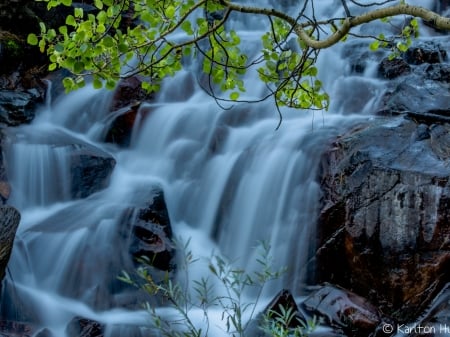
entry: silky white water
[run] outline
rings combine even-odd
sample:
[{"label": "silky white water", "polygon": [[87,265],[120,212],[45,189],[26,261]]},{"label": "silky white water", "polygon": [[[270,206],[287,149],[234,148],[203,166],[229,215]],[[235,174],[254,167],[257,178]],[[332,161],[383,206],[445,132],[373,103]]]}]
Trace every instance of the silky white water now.
[{"label": "silky white water", "polygon": [[[36,119],[31,125],[12,130],[14,140],[8,149],[8,172],[12,188],[10,203],[20,210],[22,217],[8,271],[1,308],[2,317],[13,320],[28,320],[37,326],[49,329],[56,336],[64,337],[67,324],[77,315],[106,324],[105,336],[137,336],[137,329],[129,330],[128,326],[148,326],[150,321],[148,314],[139,309],[139,299],[132,294],[119,292],[117,277],[124,268],[127,252],[121,249],[119,230],[121,213],[127,208],[140,205],[155,185],[163,187],[174,236],[190,243],[190,248],[199,260],[189,271],[191,280],[210,275],[205,261],[214,254],[224,256],[238,266],[250,271],[256,268],[257,253],[255,246],[259,240],[270,243],[274,267],[287,267],[287,272],[279,279],[267,285],[260,308],[279,290],[286,288],[301,296],[308,273],[312,271],[309,261],[314,251],[315,220],[319,210],[320,190],[317,173],[322,151],[331,140],[355,120],[366,118],[384,89],[382,81],[374,78],[373,68],[368,67],[367,74],[350,74],[348,65],[340,53],[341,46],[323,52],[318,60],[319,74],[332,101],[329,112],[282,110],[283,122],[277,131],[279,116],[272,101],[253,104],[236,104],[228,110],[223,110],[199,88],[195,71],[195,63],[164,83],[161,93],[153,102],[141,104],[141,116],[146,116],[135,127],[130,148],[126,150],[101,142],[110,118],[109,108],[112,94],[87,87],[71,94],[56,98],[53,103],[40,110]],[[84,199],[70,200],[67,157],[73,143],[96,147],[113,156],[116,163],[108,188]],[[257,40],[264,25],[261,18],[251,17],[248,22],[234,22],[242,32],[243,45],[251,52],[258,44]],[[340,2],[319,0],[316,5],[316,15],[330,16],[343,13]],[[260,95],[265,88],[251,72],[247,78],[249,98]],[[221,312],[212,310],[211,337],[224,333]],[[355,88],[365,87],[373,99],[355,104]],[[203,321],[201,312],[192,311],[193,319],[201,325]],[[170,309],[160,308],[163,313],[170,317]],[[251,300],[252,293],[245,294]]]}]

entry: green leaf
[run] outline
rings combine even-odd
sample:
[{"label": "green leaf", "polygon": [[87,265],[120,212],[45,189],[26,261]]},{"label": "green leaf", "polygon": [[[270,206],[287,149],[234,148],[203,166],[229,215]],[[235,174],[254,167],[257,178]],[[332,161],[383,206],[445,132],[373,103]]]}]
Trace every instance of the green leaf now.
[{"label": "green leaf", "polygon": [[75,85],[75,81],[71,78],[67,77],[63,79],[63,86],[65,87],[66,91],[68,91],[72,90]]},{"label": "green leaf", "polygon": [[34,46],[38,44],[38,39],[36,35],[32,33],[33,34],[29,34],[27,38],[27,43]]},{"label": "green leaf", "polygon": [[379,50],[378,49],[380,45],[380,41],[378,40],[373,41],[369,46],[369,48],[372,52],[373,51]]},{"label": "green leaf", "polygon": [[103,4],[102,0],[95,0],[94,3],[95,7],[96,7],[101,10],[103,8]]},{"label": "green leaf", "polygon": [[67,26],[62,26],[58,28],[58,30],[62,35],[66,36],[68,32]]},{"label": "green leaf", "polygon": [[66,24],[67,25],[72,26],[76,26],[76,21],[74,17],[75,16],[69,15],[68,15],[65,22]]},{"label": "green leaf", "polygon": [[188,35],[192,35],[194,33],[191,25],[191,22],[186,20],[187,21],[183,21],[182,25],[181,23],[181,27]]},{"label": "green leaf", "polygon": [[61,0],[61,3],[66,6],[71,6],[72,4],[72,0]]},{"label": "green leaf", "polygon": [[97,27],[97,33],[103,34],[101,33],[103,33],[107,30],[106,29],[105,25],[101,24],[100,23]]},{"label": "green leaf", "polygon": [[230,94],[230,99],[234,101],[238,100],[240,95],[239,92],[233,92],[231,93]]},{"label": "green leaf", "polygon": [[40,29],[42,34],[46,33],[46,27],[44,23],[43,22],[39,22]]},{"label": "green leaf", "polygon": [[74,16],[77,18],[83,18],[84,14],[83,8],[79,7],[78,7],[74,9]]},{"label": "green leaf", "polygon": [[103,84],[101,80],[97,77],[95,77],[93,81],[93,85],[94,89],[101,89],[103,86]]},{"label": "green leaf", "polygon": [[105,86],[108,90],[113,90],[115,88],[116,84],[115,80],[111,79],[108,79]]},{"label": "green leaf", "polygon": [[74,73],[78,73],[76,74],[83,72],[84,68],[84,63],[79,61],[77,62],[75,62],[73,67],[74,71]]},{"label": "green leaf", "polygon": [[166,17],[170,19],[171,19],[175,16],[176,10],[174,6],[170,5],[171,6],[168,6],[165,12]]}]

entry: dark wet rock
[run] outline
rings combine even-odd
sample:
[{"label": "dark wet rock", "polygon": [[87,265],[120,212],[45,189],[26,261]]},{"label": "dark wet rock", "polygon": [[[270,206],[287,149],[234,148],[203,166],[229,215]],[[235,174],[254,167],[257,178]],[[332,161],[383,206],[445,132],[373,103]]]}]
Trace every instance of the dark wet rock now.
[{"label": "dark wet rock", "polygon": [[115,111],[122,108],[130,106],[134,106],[144,101],[149,101],[153,99],[153,94],[146,91],[142,88],[142,83],[144,79],[138,76],[132,76],[134,77],[127,78],[119,82],[115,91],[112,101],[110,110]]},{"label": "dark wet rock", "polygon": [[105,141],[111,143],[116,144],[122,147],[127,147],[130,145],[132,134],[133,128],[137,118],[139,111],[140,104],[137,104],[121,110],[126,110],[120,112],[113,120],[105,137]]},{"label": "dark wet rock", "polygon": [[427,123],[450,121],[450,93],[449,89],[450,77],[450,66],[447,61],[447,51],[450,47],[448,42],[435,43],[431,41],[419,41],[404,54],[402,59],[398,58],[391,61],[384,59],[379,65],[380,74],[389,80],[386,84],[386,90],[377,107],[378,115],[389,116],[400,114],[408,114],[417,121]]},{"label": "dark wet rock", "polygon": [[420,141],[431,138],[430,137],[429,126],[425,124],[419,124],[414,135],[414,141]]},{"label": "dark wet rock", "polygon": [[385,317],[377,308],[364,298],[356,294],[342,288],[334,286],[330,284],[325,284],[308,296],[302,303],[302,307],[308,312],[319,317],[324,318],[326,322],[332,326],[342,329],[349,336],[367,336],[375,331],[381,322],[386,321],[393,321]]},{"label": "dark wet rock", "polygon": [[441,81],[429,80],[415,74],[411,76],[403,77],[403,80],[397,84],[393,90],[387,91],[382,100],[378,114],[383,115],[392,115],[411,112],[424,115],[433,114],[442,115],[446,117],[450,117],[450,93],[448,85]]},{"label": "dark wet rock", "polygon": [[32,91],[30,92],[20,92],[8,90],[0,90],[0,122],[12,126],[16,126],[24,123],[28,123],[33,120],[36,107],[38,103],[42,102],[41,98],[38,93]]},{"label": "dark wet rock", "polygon": [[[425,131],[413,121],[399,118],[386,120],[382,119],[356,128],[336,140],[332,148],[324,155],[321,177],[321,184],[323,192],[323,206],[318,224],[319,240],[317,255],[319,281],[327,281],[344,287],[368,299],[388,314],[396,314],[400,320],[408,319],[418,313],[450,278],[450,243],[450,167],[448,162],[435,152],[430,137],[418,138],[417,133]],[[431,135],[437,126],[430,125],[427,130]]]},{"label": "dark wet rock", "polygon": [[[409,322],[401,326],[402,330],[410,329],[411,331],[415,331],[418,333],[412,333],[411,337],[444,337],[450,335],[450,323],[448,314],[450,310],[450,284],[447,284],[438,295],[437,294],[430,305],[418,319],[413,322]],[[416,328],[420,327],[422,331]]]},{"label": "dark wet rock", "polygon": [[285,326],[285,328],[290,328],[294,329],[298,327],[301,328],[305,326],[306,320],[301,314],[293,296],[289,290],[283,289],[277,294],[267,306],[264,311],[267,316],[273,319],[285,317],[284,312],[290,312],[289,320]]},{"label": "dark wet rock", "polygon": [[144,79],[138,76],[134,76],[120,81],[115,91],[112,101],[110,109],[114,115],[111,116],[112,121],[108,130],[105,136],[105,141],[107,142],[116,144],[122,147],[127,147],[130,143],[133,130],[137,119],[143,119],[147,115],[148,109],[140,109],[142,102],[150,101],[154,98],[154,93],[149,93],[142,88],[142,82]]},{"label": "dark wet rock", "polygon": [[31,325],[26,323],[7,320],[0,320],[0,337],[29,337],[33,336],[35,329],[36,328]]},{"label": "dark wet rock", "polygon": [[80,317],[74,317],[67,327],[66,332],[68,337],[104,337],[104,327],[101,323],[88,319]]},{"label": "dark wet rock", "polygon": [[20,213],[13,207],[3,205],[5,206],[0,206],[0,282],[4,278],[6,270],[7,265],[9,260],[15,237],[16,232],[20,221]]},{"label": "dark wet rock", "polygon": [[172,239],[172,230],[164,197],[163,191],[159,189],[154,191],[152,199],[147,206],[142,208],[133,210],[128,216],[128,222],[132,229],[132,234],[129,251],[132,256],[137,259],[143,259],[150,265],[160,270],[169,271],[174,270],[174,264],[175,248]]},{"label": "dark wet rock", "polygon": [[445,64],[439,63],[434,64],[425,64],[421,66],[416,68],[414,72],[418,75],[430,80],[437,81],[449,84],[450,82],[450,64],[446,63]]},{"label": "dark wet rock", "polygon": [[425,63],[440,63],[447,59],[447,53],[445,49],[440,45],[431,41],[420,41],[406,51],[404,55],[404,58],[407,63],[414,65]]},{"label": "dark wet rock", "polygon": [[0,204],[4,204],[9,198],[11,192],[11,188],[7,178],[6,171],[6,164],[3,151],[4,146],[3,145],[5,138],[6,140],[6,135],[4,134],[3,129],[0,129]]},{"label": "dark wet rock", "polygon": [[434,124],[429,128],[430,140],[430,146],[435,155],[442,160],[446,161],[446,160],[450,159],[450,124]]},{"label": "dark wet rock", "polygon": [[110,177],[114,168],[116,163],[115,159],[108,154],[100,150],[90,146],[88,147],[74,147],[74,150],[70,154],[70,158],[71,196],[74,198],[84,198],[94,193],[103,189],[108,186]]},{"label": "dark wet rock", "polygon": [[396,58],[391,60],[388,58],[384,58],[381,62],[378,69],[379,75],[383,77],[388,79],[392,79],[404,75],[411,73],[411,67],[407,62],[400,58]]}]

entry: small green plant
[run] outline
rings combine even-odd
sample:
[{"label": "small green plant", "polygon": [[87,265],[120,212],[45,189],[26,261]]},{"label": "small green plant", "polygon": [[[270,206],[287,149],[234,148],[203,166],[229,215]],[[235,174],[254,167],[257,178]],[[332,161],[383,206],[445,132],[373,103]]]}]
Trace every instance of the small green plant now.
[{"label": "small green plant", "polygon": [[292,308],[286,308],[280,305],[277,310],[270,310],[264,314],[262,329],[268,336],[275,337],[287,337],[291,336],[296,337],[305,337],[316,329],[317,322],[315,317],[310,320],[305,322],[298,318],[296,311]]},{"label": "small green plant", "polygon": [[[168,303],[175,313],[175,317],[169,318],[161,314],[158,309],[147,302],[144,306],[151,316],[154,327],[162,336],[173,337],[205,337],[209,335],[212,322],[210,315],[210,310],[220,311],[224,334],[235,337],[245,337],[251,324],[258,314],[257,310],[265,285],[272,280],[278,279],[285,272],[286,268],[274,269],[269,245],[263,241],[258,245],[257,270],[249,272],[234,266],[218,255],[214,255],[209,259],[208,264],[210,275],[196,280],[189,280],[188,269],[200,260],[194,258],[188,240],[178,251],[183,255],[180,261],[178,272],[184,272],[184,282],[173,281],[168,275],[160,281],[156,281],[151,275],[151,268],[147,263],[138,268],[137,273],[140,280],[135,280],[128,273],[123,272],[119,279],[142,289],[148,294],[154,296],[160,296]],[[263,316],[261,330],[269,336],[305,336],[315,325],[309,324],[293,329],[288,327],[293,318],[293,311],[282,308],[281,314],[269,312]],[[194,311],[202,313],[203,318],[200,323],[191,318]],[[246,295],[247,291],[252,291],[253,295],[249,301]]]}]

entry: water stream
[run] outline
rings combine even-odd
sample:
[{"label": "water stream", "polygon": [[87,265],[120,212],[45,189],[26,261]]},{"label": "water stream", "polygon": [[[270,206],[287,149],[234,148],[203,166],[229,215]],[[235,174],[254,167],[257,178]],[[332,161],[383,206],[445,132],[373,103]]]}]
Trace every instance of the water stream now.
[{"label": "water stream", "polygon": [[[213,252],[226,257],[248,270],[252,270],[256,256],[254,247],[258,240],[265,240],[271,244],[274,265],[288,267],[288,273],[268,286],[266,294],[268,298],[283,287],[288,288],[296,295],[302,295],[307,270],[307,262],[314,250],[313,241],[320,191],[316,177],[321,152],[329,140],[357,119],[367,117],[374,102],[369,100],[355,111],[342,111],[354,97],[353,91],[362,84],[369,88],[372,98],[383,93],[383,82],[375,79],[370,66],[365,74],[352,74],[338,47],[322,52],[319,61],[319,70],[326,89],[332,98],[330,112],[319,112],[283,110],[284,121],[277,131],[278,115],[272,101],[253,104],[238,104],[229,110],[223,110],[199,88],[192,70],[184,70],[165,82],[161,93],[154,102],[141,105],[141,113],[148,116],[134,132],[130,148],[123,150],[102,142],[107,125],[112,93],[87,87],[71,94],[58,97],[39,111],[36,120],[30,125],[12,130],[14,140],[8,149],[8,172],[13,190],[10,203],[20,210],[22,216],[4,288],[5,294],[1,309],[2,317],[13,320],[28,319],[38,326],[51,330],[55,336],[65,336],[65,328],[74,316],[86,317],[109,325],[108,336],[127,337],[133,335],[123,326],[149,324],[146,312],[130,307],[130,297],[112,293],[111,285],[122,270],[123,254],[115,246],[121,213],[128,207],[139,205],[155,184],[163,188],[174,234],[184,240],[191,239],[191,249],[196,257],[208,259]],[[71,200],[67,160],[74,143],[98,148],[114,157],[116,165],[108,188],[83,199]],[[261,22],[254,18],[242,27],[244,43],[250,51],[255,46]],[[341,12],[340,2],[321,0],[316,9],[318,14],[329,15],[331,10]],[[249,73],[249,96],[259,94],[263,88]],[[207,268],[201,264],[191,270],[192,279],[208,274]],[[360,112],[354,116],[343,112]]]}]

